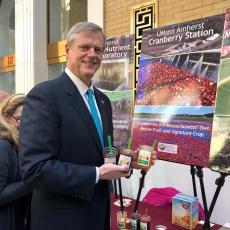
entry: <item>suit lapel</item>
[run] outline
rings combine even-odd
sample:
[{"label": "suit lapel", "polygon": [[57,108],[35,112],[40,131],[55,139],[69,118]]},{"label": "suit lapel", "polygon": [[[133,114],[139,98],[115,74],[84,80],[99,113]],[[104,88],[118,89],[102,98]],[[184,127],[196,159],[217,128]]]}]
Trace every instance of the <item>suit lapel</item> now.
[{"label": "suit lapel", "polygon": [[80,93],[77,88],[72,81],[68,76],[68,75],[64,73],[66,79],[65,80],[65,84],[64,86],[65,92],[68,97],[68,99],[70,103],[87,129],[88,129],[88,131],[98,148],[100,152],[102,152],[102,148],[99,136],[95,125],[92,117]]}]

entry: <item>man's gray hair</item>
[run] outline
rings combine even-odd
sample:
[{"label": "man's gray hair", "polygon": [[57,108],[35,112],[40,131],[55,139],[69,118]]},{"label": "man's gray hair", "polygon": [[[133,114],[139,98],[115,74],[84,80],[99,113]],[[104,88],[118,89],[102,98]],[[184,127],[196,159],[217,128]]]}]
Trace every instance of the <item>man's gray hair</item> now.
[{"label": "man's gray hair", "polygon": [[81,32],[90,30],[95,31],[101,32],[104,38],[105,41],[105,36],[103,32],[103,29],[101,27],[94,23],[90,22],[80,22],[78,23],[77,23],[71,27],[71,28],[67,34],[66,38],[67,42],[68,45],[70,46],[74,40],[76,36],[76,34]]}]

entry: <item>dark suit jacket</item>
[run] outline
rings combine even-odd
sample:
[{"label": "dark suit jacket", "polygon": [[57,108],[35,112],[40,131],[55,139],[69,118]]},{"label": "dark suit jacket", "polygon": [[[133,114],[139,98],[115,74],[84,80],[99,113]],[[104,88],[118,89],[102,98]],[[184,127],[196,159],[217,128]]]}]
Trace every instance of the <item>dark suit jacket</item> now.
[{"label": "dark suit jacket", "polygon": [[[97,230],[109,229],[104,227],[106,220],[107,208],[109,200],[108,182],[101,180],[95,185],[96,172],[95,167],[103,164],[102,148],[96,127],[90,113],[77,88],[65,72],[60,77],[54,80],[41,83],[32,89],[27,96],[24,106],[21,122],[20,133],[20,160],[22,177],[27,182],[31,182],[35,187],[32,203],[32,230]],[[110,100],[96,88],[94,88],[95,96],[102,119],[104,139],[105,145],[107,145],[107,136],[113,134],[112,121],[112,114]]]},{"label": "dark suit jacket", "polygon": [[32,189],[29,185],[25,185],[21,180],[19,173],[18,162],[18,153],[15,148],[8,140],[4,139],[0,139],[0,230],[25,230],[26,228],[25,224],[25,220],[28,209],[30,205],[30,198],[28,194],[31,193]]}]

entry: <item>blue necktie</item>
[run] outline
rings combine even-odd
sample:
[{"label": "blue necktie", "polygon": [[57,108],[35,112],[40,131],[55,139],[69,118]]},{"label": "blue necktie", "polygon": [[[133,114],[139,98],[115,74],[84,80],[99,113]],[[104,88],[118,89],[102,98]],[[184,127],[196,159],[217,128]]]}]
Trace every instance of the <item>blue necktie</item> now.
[{"label": "blue necktie", "polygon": [[96,107],[94,100],[94,97],[92,89],[88,89],[86,95],[87,93],[88,99],[88,101],[91,113],[93,119],[99,135],[102,146],[103,147],[104,147],[103,134],[102,128],[99,116],[98,115]]}]

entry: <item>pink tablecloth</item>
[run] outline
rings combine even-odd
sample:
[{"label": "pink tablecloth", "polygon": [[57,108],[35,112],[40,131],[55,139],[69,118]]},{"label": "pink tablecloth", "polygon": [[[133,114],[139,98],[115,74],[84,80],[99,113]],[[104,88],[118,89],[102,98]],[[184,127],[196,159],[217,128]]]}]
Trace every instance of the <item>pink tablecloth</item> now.
[{"label": "pink tablecloth", "polygon": [[[138,212],[142,214],[146,213],[146,208],[148,211],[148,215],[152,216],[151,217],[151,230],[155,230],[155,226],[158,225],[164,225],[166,226],[168,230],[182,230],[186,229],[172,224],[171,223],[171,219],[172,215],[171,212],[171,208],[159,207],[154,206],[149,204],[145,202],[140,202],[138,208]],[[120,208],[114,205],[115,200],[114,194],[111,194],[111,230],[117,230],[116,214],[120,209]],[[135,202],[136,201],[132,200],[132,205],[125,208],[125,211],[127,211],[128,215],[129,218],[131,214],[132,213]],[[219,227],[220,229],[220,225],[215,225],[210,229],[213,230],[218,230]],[[202,225],[198,224],[195,230],[202,229]],[[128,226],[128,229],[130,229],[130,226]]]}]

